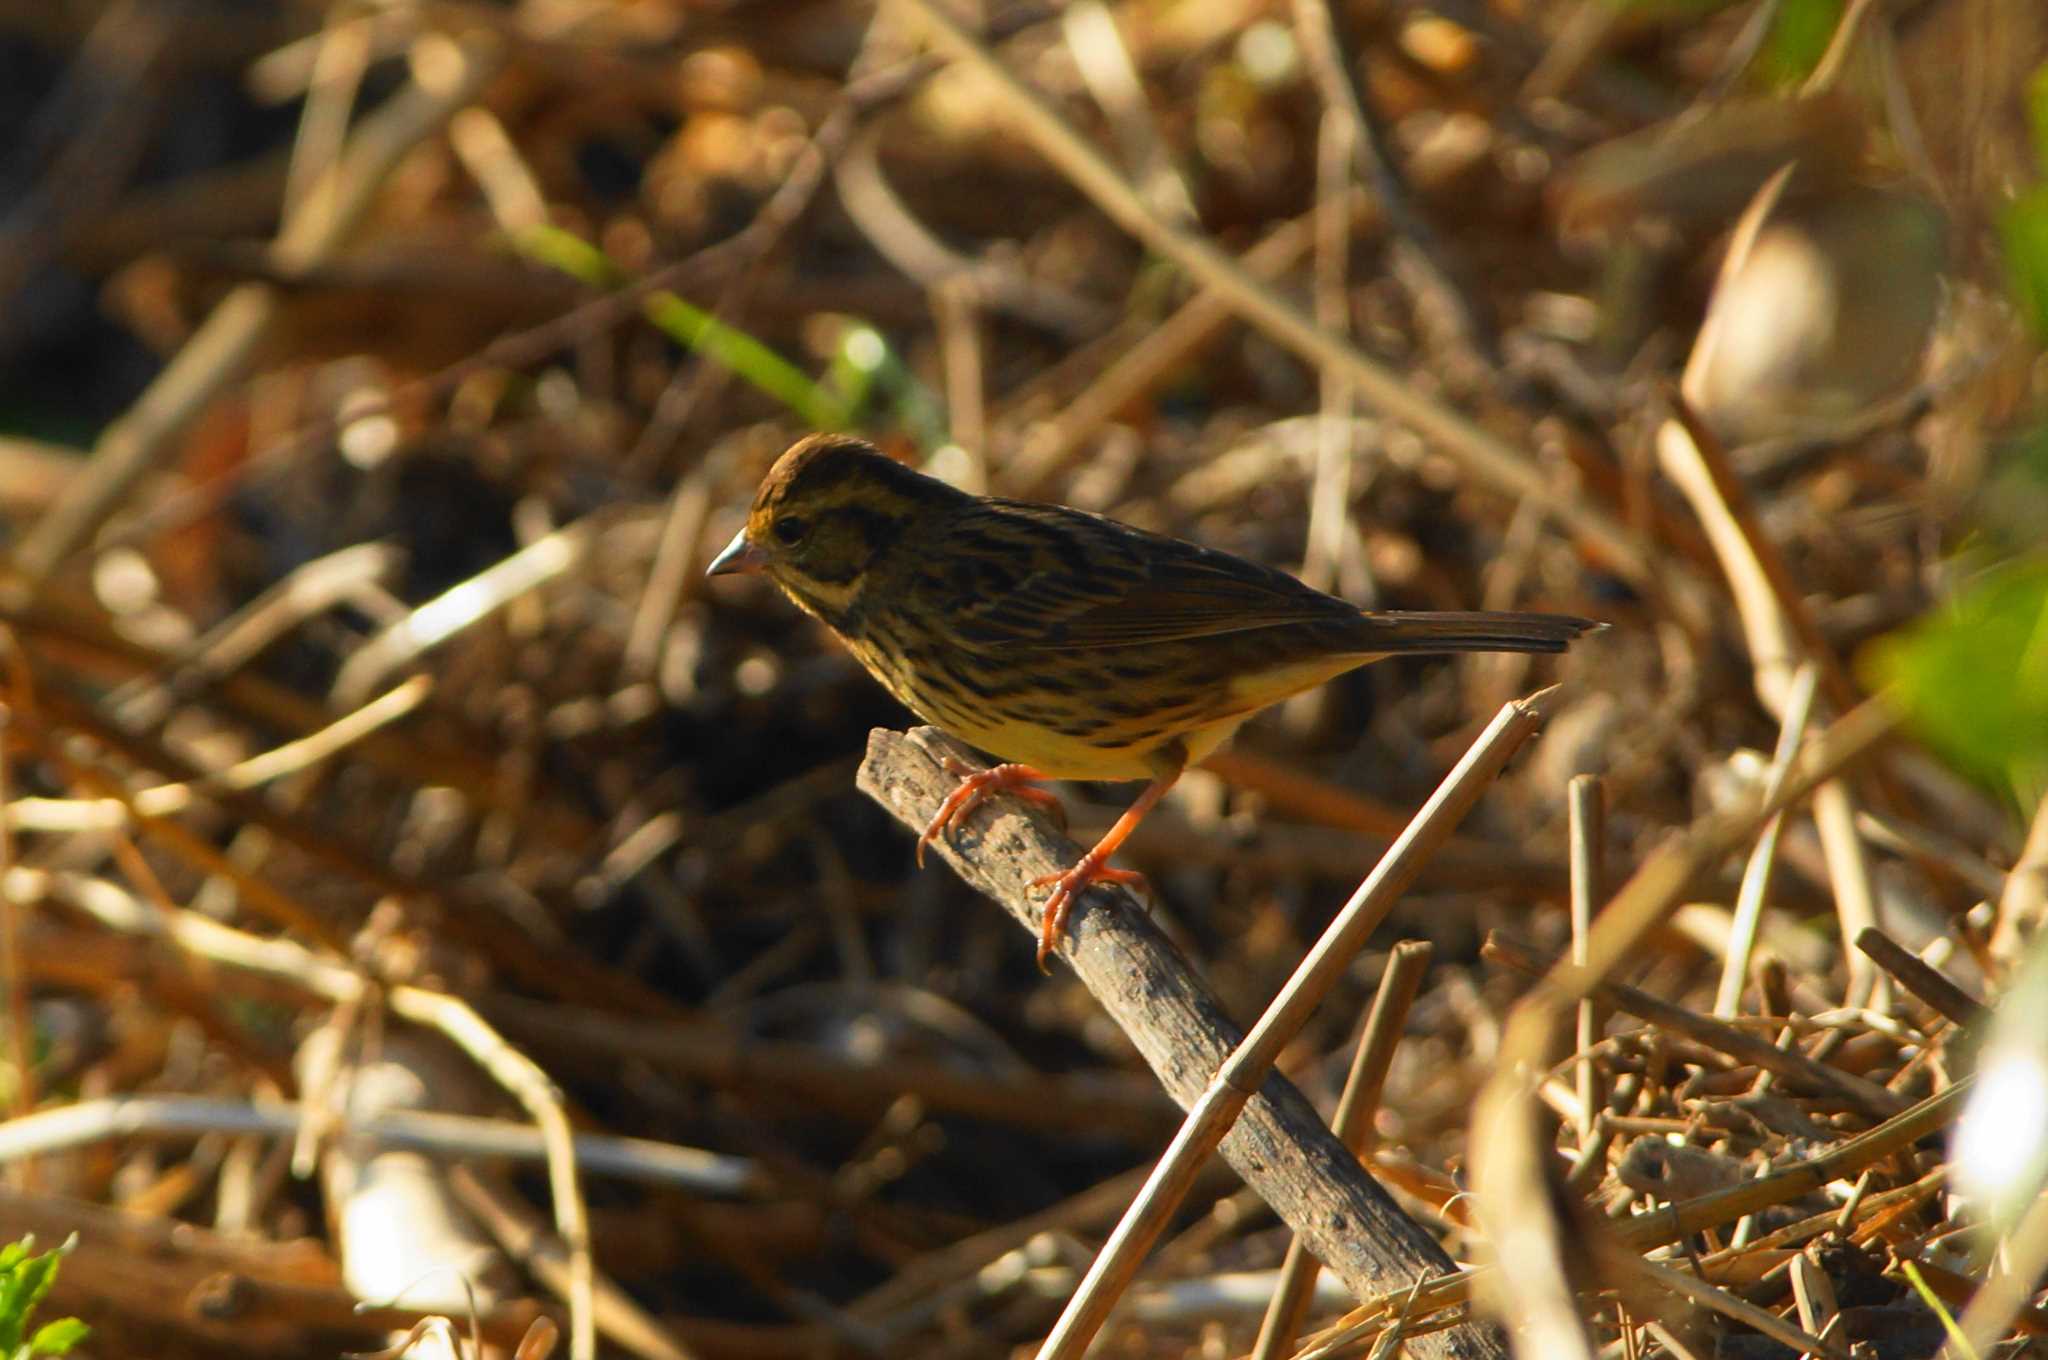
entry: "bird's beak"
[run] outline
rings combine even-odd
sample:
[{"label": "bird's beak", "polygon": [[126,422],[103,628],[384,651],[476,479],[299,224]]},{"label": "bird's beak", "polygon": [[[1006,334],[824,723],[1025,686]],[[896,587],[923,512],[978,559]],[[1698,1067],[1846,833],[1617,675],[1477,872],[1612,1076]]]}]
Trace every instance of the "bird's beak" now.
[{"label": "bird's beak", "polygon": [[712,561],[707,569],[706,575],[711,576],[759,571],[766,564],[767,554],[748,539],[746,529],[742,528],[731,541]]}]

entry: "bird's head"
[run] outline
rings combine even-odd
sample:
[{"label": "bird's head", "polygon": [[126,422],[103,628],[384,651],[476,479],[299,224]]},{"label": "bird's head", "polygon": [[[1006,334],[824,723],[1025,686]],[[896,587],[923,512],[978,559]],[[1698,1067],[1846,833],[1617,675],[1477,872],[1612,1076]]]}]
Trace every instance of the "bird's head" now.
[{"label": "bird's head", "polygon": [[858,591],[862,577],[879,557],[915,531],[922,518],[964,499],[964,494],[885,456],[870,443],[846,434],[813,434],[798,441],[776,461],[759,488],[745,527],[710,564],[707,575],[762,571],[800,603],[829,618],[840,613]]}]

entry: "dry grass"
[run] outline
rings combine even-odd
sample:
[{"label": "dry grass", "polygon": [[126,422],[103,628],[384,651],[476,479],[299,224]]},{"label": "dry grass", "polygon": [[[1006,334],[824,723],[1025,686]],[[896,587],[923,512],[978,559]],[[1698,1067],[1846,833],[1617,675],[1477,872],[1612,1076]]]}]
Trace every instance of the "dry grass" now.
[{"label": "dry grass", "polygon": [[[1794,0],[1677,18],[1601,3],[1017,5],[968,21],[944,5],[440,4],[326,11],[94,0],[0,8],[26,78],[0,99],[24,133],[0,208],[1,504],[12,546],[0,600],[0,988],[7,995],[0,1235],[81,1236],[49,1307],[93,1324],[96,1354],[326,1356],[474,1307],[486,1346],[717,1357],[1069,1355],[1178,1356],[1426,1354],[1927,1356],[1946,1342],[1936,1297],[1988,1355],[2039,1335],[2048,1214],[2019,1208],[2003,1242],[1973,1227],[1944,1134],[1963,1112],[1983,1009],[2006,1005],[2048,904],[2048,828],[1919,747],[1869,694],[1862,650],[1951,595],[1962,545],[2027,533],[2000,448],[2037,416],[2042,370],[1989,241],[2004,192],[2035,174],[2023,91],[2048,57],[2048,19],[2018,0],[1849,5],[1803,95],[1768,16],[1826,11]],[[919,876],[897,822],[924,796],[880,755],[855,787],[871,729],[911,724],[826,637],[758,583],[701,580],[770,458],[811,422],[852,425],[966,483],[1085,506],[1276,563],[1380,608],[1554,608],[1612,623],[1559,663],[1500,657],[1376,665],[1260,719],[1141,828],[1123,856],[1156,886],[1152,921],[1091,901],[1075,946],[1135,950],[1043,980],[1004,905],[1055,829],[1007,812]],[[1338,909],[1502,706],[1555,684],[1540,733],[1493,779],[1362,919]],[[1205,1021],[1199,1046],[1149,1030],[1166,976]],[[1198,1109],[1167,1198],[1139,1193],[1182,1122],[1175,1099]],[[1128,791],[1068,789],[1075,839],[1099,830]],[[1335,1201],[1385,1207],[1382,1236],[1315,1216]],[[1321,969],[1255,1024],[1336,919]],[[1336,1258],[1314,1283],[1292,1228]]]}]

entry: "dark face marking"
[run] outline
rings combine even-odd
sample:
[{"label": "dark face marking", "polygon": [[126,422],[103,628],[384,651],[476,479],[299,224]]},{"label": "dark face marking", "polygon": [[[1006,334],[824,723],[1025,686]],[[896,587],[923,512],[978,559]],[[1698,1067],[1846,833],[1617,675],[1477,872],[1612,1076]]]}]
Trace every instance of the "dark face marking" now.
[{"label": "dark face marking", "polygon": [[849,436],[819,435],[800,441],[780,458],[763,484],[749,518],[748,540],[767,554],[767,571],[780,584],[821,617],[835,609],[842,615],[854,608],[866,574],[929,513],[970,500],[964,493],[884,457],[870,445]]}]

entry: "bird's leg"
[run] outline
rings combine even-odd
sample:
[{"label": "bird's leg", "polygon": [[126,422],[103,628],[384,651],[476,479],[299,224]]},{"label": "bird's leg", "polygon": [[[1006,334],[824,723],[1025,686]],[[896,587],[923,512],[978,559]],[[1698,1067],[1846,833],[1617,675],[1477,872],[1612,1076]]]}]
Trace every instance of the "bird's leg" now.
[{"label": "bird's leg", "polygon": [[1108,867],[1107,861],[1172,787],[1185,767],[1185,753],[1176,743],[1156,757],[1157,776],[1104,835],[1075,865],[1065,871],[1036,878],[1031,887],[1053,884],[1053,890],[1044,906],[1037,960],[1040,971],[1050,973],[1048,959],[1060,941],[1075,899],[1092,884],[1102,882],[1141,886],[1146,882],[1140,873]]},{"label": "bird's leg", "polygon": [[915,851],[916,863],[922,868],[926,845],[957,825],[995,792],[1007,792],[1025,801],[1050,808],[1065,826],[1065,810],[1055,795],[1033,785],[1050,777],[1033,767],[1018,763],[1005,763],[983,770],[976,770],[952,756],[945,756],[942,763],[948,772],[962,777],[962,782],[943,802],[920,836]]}]

